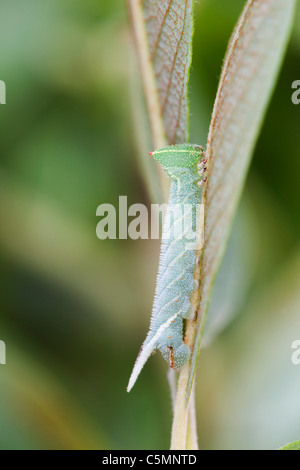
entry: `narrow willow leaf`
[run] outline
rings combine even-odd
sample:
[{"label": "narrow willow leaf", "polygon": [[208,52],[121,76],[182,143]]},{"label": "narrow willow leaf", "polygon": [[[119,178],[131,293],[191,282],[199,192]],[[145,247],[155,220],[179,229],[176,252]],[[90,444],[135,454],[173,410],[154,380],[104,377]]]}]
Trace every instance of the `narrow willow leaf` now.
[{"label": "narrow willow leaf", "polygon": [[207,147],[207,156],[209,164],[209,175],[207,188],[203,196],[206,207],[205,240],[202,256],[198,319],[195,331],[197,335],[195,342],[189,379],[188,396],[191,387],[207,309],[213,282],[225,248],[232,220],[244,182],[250,159],[283,56],[291,27],[295,5],[295,0],[249,0],[246,5],[231,39],[224,64],[211,122]]},{"label": "narrow willow leaf", "polygon": [[182,143],[188,141],[187,123],[188,119],[187,93],[189,72],[191,61],[191,44],[193,33],[193,0],[144,0],[143,4],[149,48],[150,59],[153,66],[156,83],[159,96],[160,110],[163,120],[167,137],[168,143]]},{"label": "narrow willow leaf", "polygon": [[289,444],[279,449],[280,450],[300,450],[300,441],[296,441],[294,442]]},{"label": "narrow willow leaf", "polygon": [[[194,0],[127,0],[139,66],[148,113],[153,143],[152,148],[161,148],[169,144],[188,142],[188,101],[187,96],[189,72],[191,61],[191,44],[193,33],[193,6]],[[144,159],[148,152],[140,152],[140,157],[143,163],[143,167],[147,172],[145,179],[149,182],[150,174],[154,174],[153,167],[159,182],[159,193],[163,195],[163,199],[167,201],[168,182],[160,167],[152,163],[152,168]],[[154,186],[150,183],[149,190]]]},{"label": "narrow willow leaf", "polygon": [[193,0],[142,0],[128,0],[128,4],[144,88],[152,131],[153,139],[153,147],[158,148],[168,144],[188,142],[188,103],[187,96],[189,72],[191,61],[191,44],[193,33]]}]

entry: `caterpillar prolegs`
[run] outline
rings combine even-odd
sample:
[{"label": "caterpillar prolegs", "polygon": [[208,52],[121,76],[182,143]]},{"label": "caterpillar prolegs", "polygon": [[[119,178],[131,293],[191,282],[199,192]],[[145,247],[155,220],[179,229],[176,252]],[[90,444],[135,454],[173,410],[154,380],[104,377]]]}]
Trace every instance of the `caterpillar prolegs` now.
[{"label": "caterpillar prolegs", "polygon": [[149,332],[142,346],[134,366],[128,385],[127,391],[131,390],[142,368],[150,355],[155,349],[159,349],[169,366],[179,371],[189,360],[191,352],[189,346],[184,343],[183,336],[183,320],[193,315],[193,298],[197,289],[194,277],[201,246],[197,240],[193,243],[189,242],[192,226],[195,234],[198,228],[199,210],[202,196],[203,184],[205,183],[206,161],[202,147],[198,145],[186,144],[180,144],[163,148],[150,153],[162,166],[164,170],[171,180],[169,203],[164,223],[157,281]]}]

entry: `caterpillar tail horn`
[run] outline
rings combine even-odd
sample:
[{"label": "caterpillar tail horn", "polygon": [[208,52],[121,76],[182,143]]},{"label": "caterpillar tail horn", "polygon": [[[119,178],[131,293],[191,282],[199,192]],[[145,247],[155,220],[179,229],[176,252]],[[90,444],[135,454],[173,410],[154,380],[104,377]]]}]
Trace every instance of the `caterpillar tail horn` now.
[{"label": "caterpillar tail horn", "polygon": [[[129,381],[127,388],[127,392],[130,392],[136,381],[144,365],[153,351],[157,348],[159,338],[160,338],[163,333],[169,326],[172,322],[176,320],[178,313],[169,318],[165,323],[160,326],[154,336],[150,339],[148,335],[142,346],[136,361],[131,375]],[[152,337],[151,330],[150,332]]]},{"label": "caterpillar tail horn", "polygon": [[147,361],[152,352],[156,349],[155,342],[156,344],[156,340],[155,336],[152,340],[147,343],[147,339],[146,339],[141,348],[137,358],[132,372],[129,381],[127,388],[127,392],[130,392],[136,381],[143,367]]}]

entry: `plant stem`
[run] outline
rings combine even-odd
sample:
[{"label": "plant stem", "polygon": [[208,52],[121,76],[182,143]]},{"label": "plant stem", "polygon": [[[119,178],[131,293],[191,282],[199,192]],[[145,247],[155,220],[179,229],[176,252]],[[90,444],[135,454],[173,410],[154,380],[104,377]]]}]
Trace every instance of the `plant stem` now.
[{"label": "plant stem", "polygon": [[175,405],[172,431],[171,444],[171,450],[186,450],[187,433],[188,411],[188,404],[186,400],[186,394],[189,376],[189,363],[185,366],[184,366],[179,375]]},{"label": "plant stem", "polygon": [[[188,396],[189,379],[191,372],[191,361],[189,361],[183,368],[179,374],[175,404],[175,409],[173,421],[171,443],[171,450],[182,450],[191,449],[196,450],[198,447],[198,443],[196,427],[195,398],[194,385],[193,387],[190,396]],[[195,335],[195,323],[191,320],[187,320],[185,340],[186,344],[192,345]]]},{"label": "plant stem", "polygon": [[187,429],[186,449],[189,450],[198,450],[199,448],[198,444],[197,427],[196,413],[195,398],[195,385],[194,383],[191,393],[189,408],[188,422]]}]

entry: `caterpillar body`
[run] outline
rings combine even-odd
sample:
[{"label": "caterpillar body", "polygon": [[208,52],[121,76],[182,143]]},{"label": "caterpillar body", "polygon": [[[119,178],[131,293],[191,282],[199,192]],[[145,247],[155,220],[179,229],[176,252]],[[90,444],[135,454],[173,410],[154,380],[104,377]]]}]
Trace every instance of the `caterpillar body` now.
[{"label": "caterpillar body", "polygon": [[[150,355],[155,349],[159,349],[169,366],[179,371],[190,358],[190,347],[183,342],[183,319],[193,317],[193,300],[197,287],[194,278],[198,258],[201,248],[198,242],[192,245],[187,243],[186,228],[197,227],[198,208],[201,201],[203,186],[205,182],[206,161],[202,146],[190,144],[180,144],[163,148],[150,153],[161,165],[171,180],[169,202],[164,223],[157,281],[149,332],[141,348],[132,372],[127,389],[128,393],[133,386],[142,368]],[[183,233],[177,227],[185,225]],[[178,237],[178,232],[183,235]],[[188,222],[184,224],[187,218]]]}]

